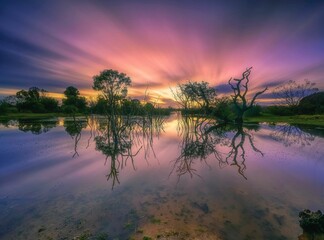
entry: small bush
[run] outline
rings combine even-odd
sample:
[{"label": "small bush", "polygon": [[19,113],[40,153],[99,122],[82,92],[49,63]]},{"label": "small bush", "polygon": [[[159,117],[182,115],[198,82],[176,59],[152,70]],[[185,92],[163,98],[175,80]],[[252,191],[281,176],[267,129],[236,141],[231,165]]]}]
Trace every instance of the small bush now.
[{"label": "small bush", "polygon": [[290,116],[295,115],[299,112],[298,111],[295,107],[283,106],[269,106],[267,107],[266,107],[264,112],[267,113],[274,114],[272,115],[285,116]]},{"label": "small bush", "polygon": [[254,106],[252,108],[245,112],[244,116],[247,117],[256,117],[261,115],[262,107],[258,105]]}]

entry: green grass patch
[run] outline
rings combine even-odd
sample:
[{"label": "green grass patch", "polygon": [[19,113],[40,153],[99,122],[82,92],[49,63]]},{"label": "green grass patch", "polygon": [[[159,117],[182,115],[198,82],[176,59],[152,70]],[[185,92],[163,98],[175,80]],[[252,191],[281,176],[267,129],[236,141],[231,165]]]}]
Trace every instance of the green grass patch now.
[{"label": "green grass patch", "polygon": [[157,218],[156,218],[153,216],[150,217],[150,222],[154,224],[160,224],[161,222],[161,220]]},{"label": "green grass patch", "polygon": [[51,118],[60,116],[64,116],[62,114],[54,113],[9,113],[11,114],[1,115],[0,116],[0,120],[7,120],[24,119],[34,119]]},{"label": "green grass patch", "polygon": [[[63,113],[62,113],[8,113],[10,114],[0,115],[0,120],[5,121],[5,120],[9,120],[28,119],[42,119],[60,117],[66,117],[71,116]],[[84,114],[76,114],[76,116],[84,116]]]},{"label": "green grass patch", "polygon": [[244,119],[245,124],[246,123],[259,123],[263,122],[270,123],[282,123],[297,124],[306,125],[319,126],[323,126],[324,128],[324,115],[304,115],[284,116],[279,116],[267,114],[265,114],[257,117],[249,117]]}]

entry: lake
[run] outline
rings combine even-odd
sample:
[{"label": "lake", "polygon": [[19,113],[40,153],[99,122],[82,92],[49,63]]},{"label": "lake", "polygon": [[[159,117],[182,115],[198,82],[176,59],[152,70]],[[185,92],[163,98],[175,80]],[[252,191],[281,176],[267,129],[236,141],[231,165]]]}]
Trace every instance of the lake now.
[{"label": "lake", "polygon": [[1,123],[0,132],[0,239],[186,239],[297,239],[302,233],[299,223],[298,213],[304,209],[324,210],[324,128],[292,126],[285,124],[270,125],[266,124],[252,124],[241,127],[217,125],[213,120],[196,117],[183,117],[175,112],[171,116],[162,118],[126,117],[105,118],[99,117],[9,121]]}]

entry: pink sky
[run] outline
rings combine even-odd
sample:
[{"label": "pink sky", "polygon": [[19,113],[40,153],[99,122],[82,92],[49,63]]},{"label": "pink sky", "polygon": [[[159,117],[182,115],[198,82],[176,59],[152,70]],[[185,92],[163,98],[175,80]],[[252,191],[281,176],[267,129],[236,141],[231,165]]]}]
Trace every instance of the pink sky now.
[{"label": "pink sky", "polygon": [[[41,6],[7,4],[0,22],[4,44],[0,49],[4,54],[14,60],[7,64],[4,75],[0,80],[0,95],[7,95],[23,88],[38,86],[46,89],[53,93],[62,93],[67,86],[73,85],[79,88],[83,94],[90,96],[96,94],[92,89],[92,77],[104,69],[114,69],[125,73],[131,77],[133,84],[129,91],[131,97],[140,98],[148,87],[150,95],[166,105],[170,104],[171,95],[169,88],[187,80],[208,81],[212,87],[224,86],[230,77],[238,77],[248,67],[253,66],[251,78],[251,89],[256,90],[267,85],[271,87],[290,79],[300,81],[306,78],[316,83],[321,90],[324,86],[324,62],[323,31],[317,27],[323,18],[323,6],[308,11],[297,6],[291,8],[291,12],[287,12],[287,6],[275,4],[276,8],[267,10],[262,4],[244,14],[246,6],[237,6],[206,3],[196,4],[191,2],[185,5],[168,3],[156,4],[145,2],[118,4],[96,4],[92,1],[74,4],[60,1],[56,3],[47,3]],[[18,60],[26,64],[19,68]]]}]

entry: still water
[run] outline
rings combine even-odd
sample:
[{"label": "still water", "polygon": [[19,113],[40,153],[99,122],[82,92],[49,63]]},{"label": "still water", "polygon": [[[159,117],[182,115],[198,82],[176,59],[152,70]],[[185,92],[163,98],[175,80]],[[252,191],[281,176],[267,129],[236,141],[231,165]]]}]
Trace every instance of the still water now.
[{"label": "still water", "polygon": [[64,118],[43,120],[8,121],[0,126],[0,239],[185,239],[297,239],[302,233],[298,220],[298,212],[306,208],[313,210],[324,209],[324,128],[304,128],[282,124],[275,125],[257,124],[240,127],[219,125],[211,120],[200,118],[181,117],[178,113],[164,118],[110,118],[94,117],[75,119]]}]

